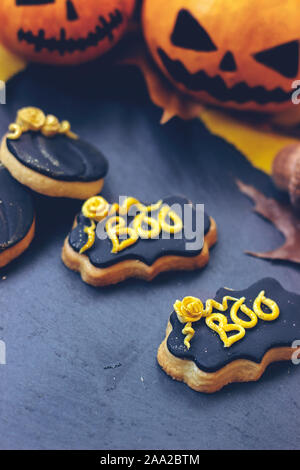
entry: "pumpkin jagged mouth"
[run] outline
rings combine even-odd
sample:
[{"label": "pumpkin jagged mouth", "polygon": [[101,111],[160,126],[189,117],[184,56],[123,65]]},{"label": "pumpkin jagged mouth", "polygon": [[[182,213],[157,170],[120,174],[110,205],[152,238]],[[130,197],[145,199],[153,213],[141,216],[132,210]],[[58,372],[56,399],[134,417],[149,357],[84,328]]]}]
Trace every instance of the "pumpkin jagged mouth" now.
[{"label": "pumpkin jagged mouth", "polygon": [[82,52],[91,47],[96,46],[107,37],[112,42],[114,38],[113,31],[122,24],[123,20],[122,13],[116,9],[115,11],[109,14],[109,19],[107,20],[102,16],[99,17],[99,24],[95,27],[94,31],[90,32],[84,37],[75,39],[71,38],[67,38],[65,27],[61,29],[59,38],[52,37],[48,38],[45,37],[45,30],[41,29],[36,35],[31,31],[25,31],[21,28],[18,32],[18,39],[20,42],[24,41],[28,44],[34,46],[35,52],[40,52],[44,49],[46,49],[50,52],[58,51],[61,56],[67,53],[73,54],[71,53],[78,51]]},{"label": "pumpkin jagged mouth", "polygon": [[211,78],[204,70],[202,70],[193,74],[188,71],[181,61],[177,60],[173,60],[159,47],[158,52],[164,66],[172,78],[177,82],[182,84],[189,90],[198,92],[202,91],[206,92],[216,99],[223,102],[234,101],[240,104],[253,101],[261,105],[274,102],[279,103],[290,100],[292,92],[286,92],[280,87],[269,91],[262,86],[251,87],[244,82],[239,82],[230,89],[220,75]]}]

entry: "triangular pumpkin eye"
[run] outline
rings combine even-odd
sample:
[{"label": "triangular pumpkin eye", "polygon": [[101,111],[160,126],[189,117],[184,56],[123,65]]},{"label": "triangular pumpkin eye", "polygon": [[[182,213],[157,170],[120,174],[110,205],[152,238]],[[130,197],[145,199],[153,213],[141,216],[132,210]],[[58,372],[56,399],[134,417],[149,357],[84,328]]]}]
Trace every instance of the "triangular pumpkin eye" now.
[{"label": "triangular pumpkin eye", "polygon": [[194,17],[186,10],[182,9],[178,14],[176,24],[171,37],[171,41],[175,46],[187,49],[198,51],[204,51],[208,52],[218,50],[207,33]]},{"label": "triangular pumpkin eye", "polygon": [[299,42],[295,40],[288,43],[271,48],[258,53],[254,55],[255,60],[272,69],[276,71],[282,75],[288,78],[293,78],[297,76],[299,65]]}]

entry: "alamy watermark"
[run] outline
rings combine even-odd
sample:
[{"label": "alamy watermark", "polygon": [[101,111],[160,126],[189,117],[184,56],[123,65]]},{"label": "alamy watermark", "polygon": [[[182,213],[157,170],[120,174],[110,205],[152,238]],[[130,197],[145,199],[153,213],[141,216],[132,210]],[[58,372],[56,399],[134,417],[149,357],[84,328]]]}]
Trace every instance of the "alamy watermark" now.
[{"label": "alamy watermark", "polygon": [[291,97],[293,104],[297,105],[300,104],[300,80],[294,80],[296,81],[292,82],[292,86],[290,87],[295,90],[292,94]]},{"label": "alamy watermark", "polygon": [[[183,204],[175,203],[170,205],[164,203],[160,206],[155,208],[156,204],[153,205],[154,209],[145,212],[141,222],[144,233],[138,236],[142,239],[149,239],[154,240],[159,239],[166,240],[173,239],[185,241],[184,248],[187,251],[193,251],[202,250],[204,239],[204,205],[200,204],[192,205],[191,203]],[[144,213],[139,206],[135,204],[130,207],[127,213],[121,215],[122,223],[122,228],[133,228],[135,218]],[[110,217],[117,218],[113,215],[107,217],[98,223],[96,230],[97,237],[101,240],[107,239],[108,235],[106,227],[107,221]],[[152,228],[160,221],[161,210],[167,205],[168,209],[165,220],[171,229],[169,231],[162,229],[158,232]],[[176,226],[176,222],[172,214],[176,216],[177,221],[181,221],[181,228],[173,232],[172,227]],[[128,236],[127,232],[121,230],[118,236],[119,240],[125,240]],[[124,196],[119,196],[119,207],[122,207],[127,198]],[[118,226],[119,220],[113,225]]]},{"label": "alamy watermark", "polygon": [[4,81],[0,80],[0,104],[6,104],[6,85]]},{"label": "alamy watermark", "polygon": [[292,344],[292,348],[296,350],[293,352],[291,360],[294,365],[299,365],[300,363],[300,340],[295,340]]},{"label": "alamy watermark", "polygon": [[0,365],[6,365],[6,345],[4,341],[2,340],[0,340]]}]

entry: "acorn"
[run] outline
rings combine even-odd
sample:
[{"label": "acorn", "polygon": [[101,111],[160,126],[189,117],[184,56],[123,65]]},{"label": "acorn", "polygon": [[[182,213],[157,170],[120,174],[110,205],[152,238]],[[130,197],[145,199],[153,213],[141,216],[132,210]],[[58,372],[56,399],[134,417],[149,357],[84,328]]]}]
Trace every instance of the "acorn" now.
[{"label": "acorn", "polygon": [[300,209],[300,144],[292,144],[282,149],[276,156],[273,162],[272,171],[272,177],[275,184],[279,189],[288,192],[289,194],[292,205],[298,210]]}]

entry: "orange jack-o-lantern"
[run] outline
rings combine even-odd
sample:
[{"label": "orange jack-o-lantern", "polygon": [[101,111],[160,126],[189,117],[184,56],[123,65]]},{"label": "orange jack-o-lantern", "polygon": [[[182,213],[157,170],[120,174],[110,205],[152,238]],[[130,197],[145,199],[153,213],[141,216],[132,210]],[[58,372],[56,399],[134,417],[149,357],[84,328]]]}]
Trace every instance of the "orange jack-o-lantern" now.
[{"label": "orange jack-o-lantern", "polygon": [[134,8],[135,0],[0,0],[0,40],[10,50],[30,60],[53,64],[76,64],[90,60],[106,52],[121,38],[125,31]]},{"label": "orange jack-o-lantern", "polygon": [[145,0],[143,8],[143,30],[149,48],[155,60],[168,78],[181,90],[204,102],[239,109],[274,112],[292,105],[291,98],[293,81],[300,78],[299,65],[299,46],[300,30],[298,17],[300,4],[298,0],[174,0],[170,1],[152,0]]}]

